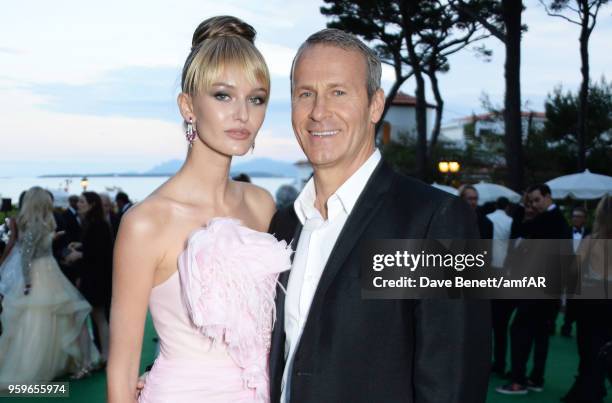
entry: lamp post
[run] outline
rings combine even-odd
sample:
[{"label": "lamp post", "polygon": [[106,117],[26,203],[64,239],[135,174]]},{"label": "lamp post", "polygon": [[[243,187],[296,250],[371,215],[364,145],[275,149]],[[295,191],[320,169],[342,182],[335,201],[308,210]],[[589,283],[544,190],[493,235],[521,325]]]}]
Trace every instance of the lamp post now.
[{"label": "lamp post", "polygon": [[83,177],[80,183],[83,190],[83,192],[87,191],[88,184],[88,180],[87,177]]},{"label": "lamp post", "polygon": [[444,174],[445,180],[445,184],[449,184],[448,183],[449,174],[455,174],[459,172],[461,167],[460,163],[456,161],[440,161],[438,164],[438,169],[440,173]]}]

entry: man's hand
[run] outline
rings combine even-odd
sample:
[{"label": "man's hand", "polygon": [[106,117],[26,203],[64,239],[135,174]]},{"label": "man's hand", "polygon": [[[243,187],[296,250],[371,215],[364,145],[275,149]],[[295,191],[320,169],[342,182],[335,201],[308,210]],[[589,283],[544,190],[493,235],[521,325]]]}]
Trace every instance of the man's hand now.
[{"label": "man's hand", "polygon": [[53,237],[53,241],[55,241],[59,238],[65,235],[67,233],[64,231],[58,231],[56,232],[55,232]]},{"label": "man's hand", "polygon": [[83,247],[81,242],[70,242],[67,247],[68,249],[72,251],[77,250]]},{"label": "man's hand", "polygon": [[71,264],[82,258],[83,256],[82,252],[76,251],[77,250],[73,250],[66,256],[65,256],[64,260],[67,264]]}]

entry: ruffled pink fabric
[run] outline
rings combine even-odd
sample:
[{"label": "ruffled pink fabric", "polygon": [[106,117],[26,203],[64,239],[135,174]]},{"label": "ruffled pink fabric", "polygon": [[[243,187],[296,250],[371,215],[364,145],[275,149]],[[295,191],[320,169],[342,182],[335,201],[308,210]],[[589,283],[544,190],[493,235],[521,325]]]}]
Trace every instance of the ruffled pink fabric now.
[{"label": "ruffled pink fabric", "polygon": [[191,320],[198,330],[215,342],[225,344],[232,359],[241,368],[244,387],[254,390],[257,401],[265,402],[269,401],[267,361],[270,345],[270,338],[275,316],[275,291],[279,273],[290,269],[292,249],[283,241],[278,241],[273,235],[252,230],[240,224],[238,220],[227,218],[214,218],[206,227],[196,230],[190,237],[186,248],[179,258],[179,271],[182,296]]}]

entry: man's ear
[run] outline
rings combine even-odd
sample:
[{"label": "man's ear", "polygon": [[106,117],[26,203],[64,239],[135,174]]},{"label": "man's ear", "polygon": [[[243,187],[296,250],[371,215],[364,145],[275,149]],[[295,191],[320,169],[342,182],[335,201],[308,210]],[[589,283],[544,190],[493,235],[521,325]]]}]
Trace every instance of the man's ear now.
[{"label": "man's ear", "polygon": [[370,120],[373,125],[377,124],[381,118],[384,109],[385,99],[385,95],[383,90],[379,88],[373,95],[370,101]]},{"label": "man's ear", "polygon": [[181,114],[185,122],[189,122],[190,119],[195,120],[194,118],[192,97],[188,94],[181,92],[177,98],[177,103]]}]

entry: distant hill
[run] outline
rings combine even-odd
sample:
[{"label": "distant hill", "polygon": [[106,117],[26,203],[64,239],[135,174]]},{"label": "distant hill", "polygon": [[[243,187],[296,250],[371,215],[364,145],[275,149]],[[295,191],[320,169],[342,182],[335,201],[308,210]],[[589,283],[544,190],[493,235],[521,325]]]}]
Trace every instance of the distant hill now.
[{"label": "distant hill", "polygon": [[[258,158],[231,166],[230,175],[235,175],[241,173],[245,173],[250,176],[263,177],[298,177],[298,170],[292,163],[265,158]],[[171,160],[156,166],[150,170],[143,173],[145,175],[171,175],[177,172],[180,168],[183,162],[182,160]]]},{"label": "distant hill", "polygon": [[236,164],[231,167],[230,171],[232,175],[242,173],[246,173],[252,176],[265,176],[288,177],[297,177],[299,172],[293,163],[265,158],[258,158],[245,162]]},{"label": "distant hill", "polygon": [[178,171],[183,164],[183,160],[171,160],[160,164],[145,172],[143,174],[156,175],[172,175]]}]

